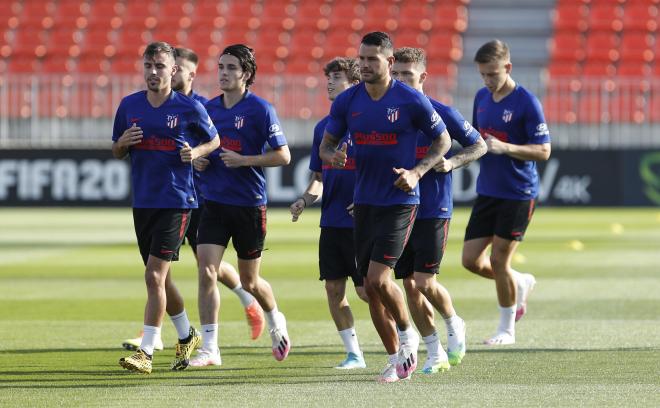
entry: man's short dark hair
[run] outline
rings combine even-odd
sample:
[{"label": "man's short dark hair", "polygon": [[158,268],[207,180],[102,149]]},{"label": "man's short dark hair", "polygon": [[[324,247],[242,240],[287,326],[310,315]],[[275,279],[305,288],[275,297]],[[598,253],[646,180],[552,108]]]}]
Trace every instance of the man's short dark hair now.
[{"label": "man's short dark hair", "polygon": [[153,58],[158,54],[163,53],[167,54],[171,56],[174,62],[176,58],[176,52],[175,48],[166,42],[153,42],[148,44],[143,54],[143,58]]},{"label": "man's short dark hair", "polygon": [[498,39],[496,39],[486,43],[479,48],[476,53],[474,58],[474,62],[483,64],[490,63],[496,61],[510,61],[510,53],[508,45],[504,42]]},{"label": "man's short dark hair", "polygon": [[256,75],[257,67],[253,49],[243,44],[235,44],[227,47],[222,51],[221,55],[232,55],[238,59],[242,70],[251,74],[246,83],[246,87],[250,87],[253,83]]},{"label": "man's short dark hair", "polygon": [[372,46],[377,46],[384,50],[388,50],[393,51],[393,44],[391,39],[387,33],[381,32],[375,31],[377,32],[370,32],[362,37],[361,44]]},{"label": "man's short dark hair", "polygon": [[395,62],[409,63],[420,64],[425,70],[426,66],[426,54],[424,50],[420,48],[406,47],[402,47],[395,50],[394,53]]},{"label": "man's short dark hair", "polygon": [[177,47],[176,49],[175,47],[176,56],[177,58],[181,58],[190,62],[197,66],[199,62],[199,58],[197,54],[191,49],[182,47]]},{"label": "man's short dark hair", "polygon": [[356,59],[352,58],[344,57],[336,57],[327,63],[324,68],[324,73],[327,77],[333,72],[344,72],[349,82],[351,83],[360,81],[360,73],[359,66]]}]

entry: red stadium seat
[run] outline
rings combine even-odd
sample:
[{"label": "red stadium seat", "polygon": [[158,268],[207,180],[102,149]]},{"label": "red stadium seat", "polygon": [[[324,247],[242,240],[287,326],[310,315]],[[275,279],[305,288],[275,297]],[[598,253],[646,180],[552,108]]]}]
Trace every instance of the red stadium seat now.
[{"label": "red stadium seat", "polygon": [[39,63],[36,59],[32,58],[12,58],[7,65],[7,72],[12,73],[24,74],[29,73],[37,72],[39,68]]},{"label": "red stadium seat", "polygon": [[114,59],[111,64],[111,70],[113,73],[126,74],[142,74],[142,66],[141,61],[137,58],[124,58]]},{"label": "red stadium seat", "polygon": [[556,31],[562,31],[583,32],[587,30],[588,26],[587,19],[588,7],[580,3],[572,1],[568,3],[560,3],[554,11],[553,16],[554,27]]},{"label": "red stadium seat", "polygon": [[623,27],[622,21],[623,9],[619,4],[615,3],[606,4],[600,3],[593,3],[590,8],[588,20],[590,30],[605,31],[621,31]]},{"label": "red stadium seat", "polygon": [[548,71],[550,78],[575,77],[579,76],[581,72],[581,66],[578,62],[572,61],[552,61],[548,67]]},{"label": "red stadium seat", "polygon": [[59,56],[55,55],[44,59],[41,68],[42,73],[51,73],[56,74],[61,73],[65,73],[73,70],[74,66],[73,62],[66,56]]},{"label": "red stadium seat", "polygon": [[565,123],[570,124],[575,122],[577,118],[577,107],[575,97],[575,95],[571,93],[550,93],[543,99],[543,110],[547,121],[551,123]]},{"label": "red stadium seat", "polygon": [[457,32],[464,32],[467,27],[467,10],[465,6],[461,5],[442,3],[436,3],[434,10],[433,19],[432,21],[434,30],[440,29],[443,30],[453,30]]},{"label": "red stadium seat", "polygon": [[586,59],[591,62],[597,61],[604,62],[618,60],[619,56],[618,48],[619,44],[619,39],[618,35],[610,31],[611,32],[592,32],[587,36],[586,43]]},{"label": "red stadium seat", "polygon": [[399,30],[406,30],[411,29],[416,30],[423,29],[425,32],[431,29],[433,22],[433,6],[425,3],[426,2],[407,2],[400,5],[398,18],[399,20]]},{"label": "red stadium seat", "polygon": [[606,63],[602,61],[589,61],[583,65],[582,70],[582,75],[585,77],[603,77],[610,76],[614,75],[616,71],[615,67],[611,64]]},{"label": "red stadium seat", "polygon": [[584,37],[582,33],[574,31],[569,31],[567,32],[560,32],[555,34],[551,41],[550,50],[551,61],[555,62],[560,61],[564,61],[568,63],[576,61],[580,61],[584,59],[585,53],[584,49],[585,45]]},{"label": "red stadium seat", "polygon": [[624,31],[629,32],[632,30],[641,31],[646,31],[655,32],[657,29],[657,23],[656,19],[658,15],[658,7],[647,2],[644,3],[627,4],[625,8],[623,19],[623,25]]},{"label": "red stadium seat", "polygon": [[457,62],[462,58],[462,37],[457,34],[451,34],[441,31],[433,31],[430,36],[428,45],[426,49],[429,60],[434,59],[439,59],[446,62],[452,61]]}]

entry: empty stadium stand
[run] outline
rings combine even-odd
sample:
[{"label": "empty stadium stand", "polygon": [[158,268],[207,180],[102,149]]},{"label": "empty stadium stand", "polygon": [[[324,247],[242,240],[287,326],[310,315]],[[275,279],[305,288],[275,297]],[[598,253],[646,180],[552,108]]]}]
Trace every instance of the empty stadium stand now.
[{"label": "empty stadium stand", "polygon": [[0,101],[2,117],[23,120],[16,129],[26,129],[43,122],[49,124],[48,131],[63,132],[65,120],[111,119],[117,102],[124,95],[143,86],[140,56],[147,42],[161,40],[195,49],[201,57],[197,86],[209,95],[215,93],[217,58],[223,46],[241,41],[256,49],[259,76],[253,88],[275,103],[282,118],[301,121],[326,115],[329,103],[323,90],[322,66],[334,56],[356,56],[362,34],[375,30],[389,31],[397,46],[418,46],[426,49],[429,57],[427,91],[441,100],[454,103],[469,118],[473,93],[482,83],[471,61],[478,46],[495,37],[508,41],[513,51],[514,75],[541,97],[549,123],[562,126],[619,123],[625,125],[660,124],[660,63],[655,62],[660,52],[660,0],[389,0],[4,0],[0,12]]}]

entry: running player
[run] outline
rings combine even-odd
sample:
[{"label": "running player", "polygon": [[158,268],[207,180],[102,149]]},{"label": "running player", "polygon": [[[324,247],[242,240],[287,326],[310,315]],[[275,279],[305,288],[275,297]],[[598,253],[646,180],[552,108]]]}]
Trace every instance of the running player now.
[{"label": "running player", "polygon": [[[280,124],[274,109],[268,102],[250,92],[249,88],[254,81],[257,67],[252,49],[241,44],[225,47],[218,60],[219,84],[223,94],[209,101],[205,106],[213,122],[218,128],[222,138],[221,147],[204,159],[197,159],[194,166],[201,171],[201,191],[206,200],[198,232],[199,282],[199,312],[202,325],[203,344],[195,365],[207,365],[219,354],[217,339],[219,296],[216,281],[223,255],[231,238],[238,257],[238,268],[241,282],[244,288],[255,297],[263,309],[270,331],[273,355],[279,361],[286,359],[291,346],[284,315],[279,312],[270,284],[259,276],[261,258],[266,232],[266,187],[263,167],[287,165],[290,161],[290,153]],[[266,144],[270,146],[271,150],[266,150]]]},{"label": "running player", "polygon": [[[366,364],[357,338],[352,311],[345,295],[347,277],[352,279],[358,296],[364,301],[368,301],[361,276],[356,270],[353,237],[353,219],[348,210],[353,200],[353,193],[355,181],[353,151],[353,143],[348,133],[340,140],[347,143],[348,164],[343,169],[337,169],[322,162],[319,156],[319,147],[329,117],[325,116],[315,127],[309,167],[312,172],[312,179],[301,197],[291,204],[290,209],[294,223],[307,206],[322,198],[319,246],[319,262],[320,280],[325,280],[325,286],[330,313],[345,347],[347,357],[336,368],[343,369],[365,368]],[[338,57],[327,63],[324,68],[327,84],[328,97],[332,101],[342,92],[360,82],[360,75],[357,61],[349,58]]]},{"label": "running player", "polygon": [[[347,143],[338,144],[342,136],[348,130],[355,145],[356,183],[354,195],[354,228],[358,271],[366,277],[366,285],[372,287],[375,294],[395,320],[399,336],[399,347],[396,369],[398,378],[408,378],[416,368],[419,336],[411,325],[402,292],[391,278],[391,273],[405,246],[419,202],[418,180],[438,162],[449,149],[450,141],[444,123],[425,96],[390,77],[390,70],[394,60],[392,42],[387,34],[373,31],[362,38],[359,53],[362,82],[339,95],[332,104],[329,121],[320,148],[321,159],[339,168],[346,166]],[[433,141],[426,156],[415,165],[417,133],[420,129]]]},{"label": "running player", "polygon": [[[447,240],[447,236],[452,210],[451,170],[465,165],[481,157],[486,151],[486,145],[480,135],[458,111],[429,98],[432,105],[446,124],[451,138],[461,144],[464,148],[455,154],[448,153],[435,167],[436,171],[430,171],[419,181],[420,195],[420,203],[410,238],[395,268],[395,277],[403,279],[411,315],[427,347],[427,358],[422,371],[428,374],[448,370],[452,366],[460,363],[466,351],[465,334],[465,323],[456,313],[449,293],[445,287],[436,281]],[[423,93],[423,85],[426,78],[426,55],[423,49],[406,47],[395,50],[394,55],[395,60],[392,70],[392,77]],[[448,335],[447,352],[443,351],[434,322],[433,307],[438,310],[444,319]],[[420,132],[417,143],[417,159],[423,158],[432,141],[424,134]]]},{"label": "running player", "polygon": [[[237,295],[244,308],[247,321],[250,327],[250,335],[253,340],[257,339],[263,331],[264,323],[263,311],[252,295],[242,288],[238,274],[231,264],[222,261],[218,277],[219,281]],[[177,71],[172,79],[172,89],[204,104],[209,100],[193,90],[193,82],[195,78],[199,59],[196,53],[192,49],[175,47]],[[201,212],[204,202],[199,189],[199,173],[194,171],[195,188],[198,195],[198,202],[199,208],[192,210],[189,227],[186,233],[186,239],[192,250],[197,261],[197,231]],[[142,331],[138,337],[124,340],[122,346],[128,350],[138,350],[142,337]],[[155,350],[163,350],[163,344],[159,337],[155,344]],[[195,365],[197,360],[193,359],[190,364]],[[195,141],[191,139],[190,144],[194,145]]]},{"label": "running player", "polygon": [[[146,47],[143,57],[144,77],[148,90],[137,92],[122,99],[115,116],[112,151],[115,158],[130,156],[132,170],[133,214],[138,244],[144,264],[147,295],[142,342],[136,353],[120,360],[120,365],[127,369],[144,373],[151,373],[154,344],[159,336],[166,307],[178,332],[175,358],[171,369],[180,370],[188,366],[190,354],[200,343],[200,335],[190,324],[184,308],[183,300],[176,289],[169,273],[171,262],[178,260],[178,252],[189,222],[190,211],[197,206],[191,162],[197,157],[209,154],[221,144],[216,130],[202,104],[171,90],[171,80],[176,71],[174,48],[163,42],[153,42]],[[193,149],[188,142],[192,138],[199,143]]]},{"label": "running player", "polygon": [[[515,322],[525,313],[527,299],[536,282],[532,275],[520,273],[511,268],[511,260],[525,232],[533,214],[538,193],[539,181],[535,162],[549,159],[551,150],[549,133],[539,101],[533,94],[515,82],[510,75],[512,67],[508,45],[499,40],[493,40],[480,47],[474,58],[485,85],[475,96],[473,112],[473,126],[478,129],[485,139],[488,147],[488,153],[482,157],[480,171],[477,181],[477,196],[466,230],[462,258],[463,266],[474,273],[495,280],[500,313],[500,322],[494,335],[484,342],[488,345],[506,345],[515,343]],[[490,256],[486,251],[491,246]]]}]

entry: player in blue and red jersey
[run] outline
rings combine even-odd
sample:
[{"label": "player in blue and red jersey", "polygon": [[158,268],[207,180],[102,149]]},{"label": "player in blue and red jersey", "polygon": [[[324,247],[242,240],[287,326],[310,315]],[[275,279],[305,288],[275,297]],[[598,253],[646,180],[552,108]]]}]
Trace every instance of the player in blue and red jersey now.
[{"label": "player in blue and red jersey", "polygon": [[291,346],[284,316],[278,309],[273,292],[268,282],[259,276],[261,258],[266,232],[266,187],[263,167],[269,167],[286,165],[290,162],[290,152],[274,108],[266,101],[250,92],[248,87],[253,83],[256,73],[256,61],[252,49],[240,43],[226,47],[218,58],[219,84],[223,94],[209,101],[205,106],[221,137],[221,147],[204,159],[197,160],[195,166],[201,173],[201,191],[206,200],[198,232],[199,279],[199,311],[202,324],[203,345],[198,358],[203,366],[203,360],[213,359],[218,353],[217,332],[219,294],[216,282],[221,260],[230,238],[237,252],[239,276],[243,287],[256,298],[263,309],[270,331],[273,355],[279,361],[286,359]]},{"label": "player in blue and red jersey", "polygon": [[[447,236],[452,210],[451,170],[465,165],[481,157],[486,151],[486,145],[480,135],[457,110],[429,98],[432,105],[445,123],[451,138],[461,144],[464,148],[454,154],[448,153],[435,167],[435,171],[430,171],[419,181],[420,193],[420,205],[411,235],[402,255],[395,267],[395,277],[403,279],[411,315],[427,347],[427,358],[422,371],[428,374],[448,370],[451,365],[459,364],[465,354],[465,323],[456,313],[449,292],[436,279],[447,241]],[[425,52],[421,49],[404,47],[396,50],[394,54],[395,61],[392,70],[392,77],[423,93],[423,83],[427,77]],[[434,306],[445,320],[448,336],[447,352],[442,348],[434,323]],[[417,159],[422,160],[432,141],[426,135],[420,133],[417,144]]]},{"label": "player in blue and red jersey", "polygon": [[[353,238],[353,220],[348,208],[352,205],[355,180],[355,165],[353,155],[353,143],[348,132],[339,142],[347,144],[347,165],[341,169],[335,168],[327,163],[323,163],[319,156],[319,148],[329,117],[327,116],[315,126],[309,168],[312,172],[312,177],[308,186],[301,196],[289,207],[294,223],[307,206],[322,198],[320,223],[321,231],[319,241],[319,264],[320,280],[325,280],[325,288],[330,312],[346,350],[347,356],[336,368],[341,369],[365,368],[366,364],[357,338],[352,311],[345,295],[347,277],[352,279],[358,296],[365,301],[368,300],[361,275],[357,273],[355,262],[355,252]],[[342,92],[361,81],[357,60],[338,56],[326,64],[324,70],[327,80],[328,97],[332,101]]]},{"label": "player in blue and red jersey", "polygon": [[[172,369],[186,369],[190,355],[200,342],[199,333],[190,325],[182,299],[175,288],[169,272],[171,261],[178,259],[178,252],[188,226],[190,213],[198,204],[193,182],[192,160],[216,149],[220,142],[215,128],[202,104],[171,90],[171,80],[176,71],[174,47],[162,42],[154,42],[146,47],[143,57],[144,77],[148,90],[137,92],[122,99],[115,116],[112,151],[116,159],[130,155],[132,171],[133,215],[138,244],[145,267],[145,280],[147,288],[147,302],[144,315],[144,335],[139,349],[134,355],[120,359],[120,365],[127,369],[145,373],[151,373],[154,344],[160,333],[163,317],[167,309],[177,330],[179,339]],[[189,140],[196,140],[199,144],[190,148]],[[167,293],[177,294],[170,297]]]},{"label": "player in blue and red jersey", "polygon": [[[390,71],[394,59],[392,42],[386,33],[375,32],[364,35],[359,50],[359,54],[362,82],[339,95],[332,104],[329,121],[319,150],[321,158],[336,167],[346,166],[346,143],[338,144],[341,138],[348,130],[355,145],[356,185],[354,194],[355,238],[358,271],[364,275],[369,298],[376,296],[395,320],[399,334],[399,350],[395,369],[399,378],[408,378],[416,368],[419,337],[410,323],[403,294],[391,277],[392,269],[401,255],[409,234],[419,201],[418,181],[449,149],[450,141],[443,122],[424,95],[391,78]],[[433,140],[426,157],[416,164],[416,142],[419,129]]]},{"label": "player in blue and red jersey", "polygon": [[[257,339],[263,330],[264,323],[263,311],[252,295],[242,288],[238,274],[232,265],[223,261],[221,265],[218,280],[237,295],[245,310],[245,314],[249,325],[252,339]],[[209,100],[193,90],[193,85],[199,60],[197,55],[192,49],[175,47],[177,71],[172,78],[172,89],[204,104]],[[191,248],[196,260],[197,232],[201,212],[204,202],[199,189],[199,173],[194,170],[194,182],[198,200],[198,208],[191,210],[189,225],[186,234],[186,239]],[[124,340],[122,346],[129,350],[137,350],[142,342],[142,331],[138,337]],[[155,350],[163,350],[163,344],[159,337],[155,344]],[[167,297],[181,297],[178,293],[167,292]],[[175,286],[166,285],[166,290],[176,290]],[[188,143],[193,146],[198,142],[192,138]],[[195,366],[197,359],[192,359],[189,364]]]},{"label": "player in blue and red jersey", "polygon": [[[476,93],[473,110],[473,124],[486,140],[489,152],[480,159],[481,168],[477,181],[477,198],[466,230],[462,258],[464,267],[476,274],[495,280],[500,313],[500,322],[494,336],[484,341],[489,345],[503,345],[515,343],[515,322],[525,313],[527,298],[536,283],[532,275],[519,273],[511,268],[511,260],[525,232],[533,214],[539,185],[535,161],[548,160],[551,150],[549,133],[539,101],[533,94],[515,82],[510,75],[512,67],[508,45],[499,40],[493,40],[483,45],[477,52],[474,59],[486,86]],[[486,251],[491,246],[490,256]]]}]

